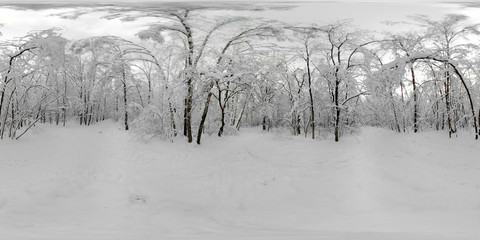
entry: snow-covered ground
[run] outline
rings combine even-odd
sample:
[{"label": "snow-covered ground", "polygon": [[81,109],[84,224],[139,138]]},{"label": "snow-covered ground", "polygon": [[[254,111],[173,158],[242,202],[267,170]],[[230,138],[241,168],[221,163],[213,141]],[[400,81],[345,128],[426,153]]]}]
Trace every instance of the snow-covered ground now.
[{"label": "snow-covered ground", "polygon": [[467,134],[450,140],[444,132],[431,132],[416,134],[398,134],[377,128],[363,128],[360,134],[343,138],[340,143],[323,140],[313,140],[279,134],[262,133],[259,129],[245,129],[237,136],[219,138],[206,136],[201,146],[178,141],[174,143],[159,141],[141,142],[112,122],[105,122],[89,127],[71,125],[66,128],[51,126],[39,126],[19,141],[6,140],[0,141],[0,239],[10,240],[25,239],[65,240],[72,239],[150,240],[157,239],[206,239],[210,240],[247,239],[273,239],[412,240],[433,240],[480,239],[480,143]]}]

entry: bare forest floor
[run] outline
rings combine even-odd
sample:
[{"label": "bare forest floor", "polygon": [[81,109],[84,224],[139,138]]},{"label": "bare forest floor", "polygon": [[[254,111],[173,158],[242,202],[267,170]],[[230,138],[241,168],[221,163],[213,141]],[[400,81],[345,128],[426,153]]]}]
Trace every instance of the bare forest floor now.
[{"label": "bare forest floor", "polygon": [[474,141],[470,133],[449,140],[445,132],[429,132],[417,134],[398,134],[377,128],[362,128],[361,133],[343,138],[340,143],[324,140],[313,140],[281,134],[262,133],[260,129],[245,129],[239,135],[222,137],[206,136],[202,145],[188,144],[179,139],[175,143],[153,140],[147,143],[140,141],[113,122],[104,122],[93,126],[85,127],[72,125],[66,128],[40,125],[18,141],[4,140],[0,142],[0,239],[16,240],[25,239],[65,240],[72,239],[150,240],[157,239],[269,239],[422,240],[480,239],[480,141]]}]

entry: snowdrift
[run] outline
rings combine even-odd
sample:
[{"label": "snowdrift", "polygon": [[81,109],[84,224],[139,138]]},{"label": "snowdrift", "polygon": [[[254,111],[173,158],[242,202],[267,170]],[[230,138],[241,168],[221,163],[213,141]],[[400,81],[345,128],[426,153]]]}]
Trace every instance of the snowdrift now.
[{"label": "snowdrift", "polygon": [[175,143],[160,141],[140,142],[111,121],[88,127],[72,126],[65,128],[50,126],[39,126],[20,141],[0,141],[0,239],[209,239],[447,239],[480,239],[480,142],[472,141],[470,134],[450,139],[442,132],[429,132],[417,134],[398,134],[377,128],[363,128],[360,134],[343,138],[340,143],[263,133],[258,129],[246,129],[238,135],[220,138],[207,136],[201,146],[185,143],[180,138]]}]

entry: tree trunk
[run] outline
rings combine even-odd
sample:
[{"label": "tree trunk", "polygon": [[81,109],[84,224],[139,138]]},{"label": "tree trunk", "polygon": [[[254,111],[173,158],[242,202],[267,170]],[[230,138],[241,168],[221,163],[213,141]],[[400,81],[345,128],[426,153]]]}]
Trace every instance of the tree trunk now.
[{"label": "tree trunk", "polygon": [[[83,123],[83,109],[81,109],[79,114],[80,124],[81,126]],[[79,97],[80,101],[83,101],[83,88],[81,84],[80,88]]]},{"label": "tree trunk", "polygon": [[463,77],[459,71],[454,65],[449,62],[449,65],[452,66],[456,74],[460,79],[462,84],[463,84],[465,91],[466,91],[470,106],[473,119],[473,123],[475,132],[475,139],[478,140],[479,134],[478,126],[477,123],[475,115],[474,107],[472,98],[469,90]]},{"label": "tree trunk", "polygon": [[[441,122],[440,120],[441,126],[441,130],[444,130],[445,128],[445,116],[446,112],[443,112],[441,116]],[[439,89],[440,96],[443,96],[444,95],[442,91],[442,87],[437,88]]]},{"label": "tree trunk", "polygon": [[11,121],[9,129],[9,138],[13,137],[12,136],[13,131],[13,127],[15,123],[15,116],[16,118],[15,110],[15,106],[16,106],[12,100],[11,112],[12,118],[11,116]]},{"label": "tree trunk", "polygon": [[152,89],[151,78],[149,75],[148,80],[148,93],[147,104],[150,105],[151,103]]},{"label": "tree trunk", "polygon": [[88,123],[87,125],[89,126],[91,124],[93,115],[94,114],[93,109],[94,109],[93,104],[90,104],[90,110],[88,112],[88,116],[87,123]]},{"label": "tree trunk", "polygon": [[401,131],[400,126],[398,122],[398,118],[396,108],[394,102],[393,95],[390,91],[390,95],[391,99],[390,101],[391,103],[394,116],[394,121],[395,127],[397,132],[400,133]]},{"label": "tree trunk", "polygon": [[119,119],[119,94],[116,94],[115,103],[115,121],[117,122]]},{"label": "tree trunk", "polygon": [[225,123],[225,109],[227,106],[228,99],[229,95],[229,90],[230,82],[227,83],[227,87],[225,91],[225,95],[223,103],[222,102],[222,91],[220,88],[219,82],[217,80],[216,84],[218,89],[218,99],[219,107],[221,111],[221,124],[220,128],[218,132],[218,136],[220,137],[223,135]]},{"label": "tree trunk", "polygon": [[[13,108],[12,99],[12,98],[16,89],[16,87],[14,87],[9,97],[7,102],[6,103],[5,117],[4,118],[1,130],[1,134],[0,139],[3,139],[6,125],[7,125],[7,121],[9,114],[9,108],[11,104]],[[13,120],[13,115],[12,117],[12,122]],[[13,124],[13,122],[9,123],[12,124]]]},{"label": "tree trunk", "polygon": [[104,96],[103,105],[102,117],[102,121],[104,121],[106,117],[105,114],[106,116],[106,106],[107,98],[108,97]]},{"label": "tree trunk", "polygon": [[173,132],[173,136],[176,137],[177,135],[176,125],[175,122],[174,113],[175,109],[172,108],[172,105],[170,101],[169,100],[169,105],[170,119]]},{"label": "tree trunk", "polygon": [[312,81],[310,65],[310,54],[308,50],[308,48],[306,45],[306,55],[307,71],[307,75],[309,87],[310,106],[311,118],[312,135],[312,139],[315,139],[315,121],[314,104],[312,90]]},{"label": "tree trunk", "polygon": [[434,107],[435,113],[435,126],[437,131],[438,131],[440,127],[439,122],[439,105],[438,100],[437,85],[437,81],[434,81],[434,86],[435,100],[436,98],[435,105],[435,109]]},{"label": "tree trunk", "polygon": [[417,133],[418,129],[418,121],[417,117],[418,113],[417,106],[417,93],[416,88],[415,75],[413,66],[413,62],[410,67],[412,79],[413,95],[414,112],[413,115],[413,123],[414,133]]},{"label": "tree trunk", "polygon": [[[293,110],[291,116],[291,126],[293,131],[293,135],[298,135],[297,130],[299,123],[297,121],[297,114],[295,110]],[[292,105],[293,107],[293,104]]]},{"label": "tree trunk", "polygon": [[1,116],[1,115],[3,107],[5,93],[6,87],[6,83],[3,83],[2,90],[0,96],[0,118]]},{"label": "tree trunk", "polygon": [[13,94],[11,94],[7,103],[6,104],[5,117],[4,117],[1,130],[0,139],[3,139],[6,125],[7,125],[7,121],[9,114],[9,109],[10,105],[11,97]]},{"label": "tree trunk", "polygon": [[404,91],[405,91],[403,82],[401,80],[400,82],[401,92],[401,96],[403,111],[401,111],[402,118],[403,132],[406,132],[406,123],[405,116],[404,112],[406,111],[405,104],[405,100]]},{"label": "tree trunk", "polygon": [[84,94],[83,102],[84,100],[83,109],[83,114],[82,112],[83,121],[84,125],[87,125],[88,108],[88,99],[87,94],[88,96],[88,92],[85,86],[84,91],[85,89]]},{"label": "tree trunk", "polygon": [[297,135],[300,135],[301,133],[301,129],[300,125],[301,119],[299,114],[297,114],[296,124],[298,125],[296,127]]},{"label": "tree trunk", "polygon": [[187,106],[186,108],[187,104],[187,100],[185,97],[184,102],[184,119],[183,123],[184,121],[183,128],[183,133],[186,138],[187,134]]},{"label": "tree trunk", "polygon": [[[179,19],[185,30],[188,46],[189,51],[188,56],[186,60],[187,80],[187,94],[185,102],[185,127],[188,144],[193,141],[192,134],[192,125],[191,127],[192,119],[191,115],[192,113],[193,87],[193,77],[194,64],[193,60],[194,50],[193,33],[189,25],[184,21],[188,17],[189,11],[187,10],[184,15],[183,18],[179,18]],[[199,57],[202,55],[200,54],[197,56]]]},{"label": "tree trunk", "polygon": [[218,132],[218,137],[221,137],[223,135],[225,123],[225,111],[224,107],[221,107],[221,126]]},{"label": "tree trunk", "polygon": [[186,127],[187,139],[188,143],[190,143],[193,141],[192,132],[192,128],[191,124],[192,120],[191,113],[192,109],[193,89],[192,82],[192,78],[190,78],[187,82],[187,94],[185,110],[186,117],[185,120]]},{"label": "tree trunk", "polygon": [[335,73],[335,88],[334,92],[335,100],[334,98],[335,104],[335,128],[334,132],[335,138],[335,142],[338,142],[339,140],[339,131],[340,115],[339,96],[339,88],[340,82],[338,74],[338,67]]},{"label": "tree trunk", "polygon": [[445,95],[446,109],[447,119],[447,123],[449,130],[449,138],[451,138],[453,131],[451,120],[450,111],[450,80],[449,67],[447,63],[445,75],[446,76],[445,89]]},{"label": "tree trunk", "polygon": [[66,73],[65,66],[64,68],[64,72],[63,76],[64,84],[64,88],[63,105],[62,111],[63,113],[63,126],[67,125],[66,124],[67,106],[67,88]]},{"label": "tree trunk", "polygon": [[236,123],[236,127],[237,131],[240,129],[240,125],[245,109],[248,102],[248,98],[246,99],[241,112],[238,119]]},{"label": "tree trunk", "polygon": [[[199,144],[201,143],[201,137],[203,132],[204,126],[205,121],[208,113],[209,105],[211,98],[211,97],[213,93],[210,90],[204,105],[204,109],[202,115],[199,127],[198,126],[197,139],[196,141],[198,145]],[[213,88],[213,82],[211,82],[210,85],[210,89]]]},{"label": "tree trunk", "polygon": [[123,91],[124,109],[124,120],[125,130],[129,130],[128,119],[128,110],[127,93],[127,85],[126,78],[125,69],[122,67]]},{"label": "tree trunk", "polygon": [[229,115],[230,122],[230,126],[235,126],[236,124],[238,110],[238,106],[236,106],[236,99],[234,98],[232,98],[232,105],[234,105],[233,109],[234,109],[233,113],[233,117],[231,113]]}]

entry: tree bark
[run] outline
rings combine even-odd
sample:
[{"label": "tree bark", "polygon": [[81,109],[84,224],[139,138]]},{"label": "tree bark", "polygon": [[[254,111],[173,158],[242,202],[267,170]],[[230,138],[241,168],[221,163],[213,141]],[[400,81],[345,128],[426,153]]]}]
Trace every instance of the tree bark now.
[{"label": "tree bark", "polygon": [[173,136],[176,137],[177,135],[176,125],[175,122],[174,114],[175,108],[174,110],[171,103],[169,100],[169,105],[170,119],[173,132]]},{"label": "tree bark", "polygon": [[240,130],[240,125],[242,118],[244,114],[245,109],[248,102],[248,97],[245,101],[244,106],[243,104],[242,110],[236,123],[236,127],[237,131]]},{"label": "tree bark", "polygon": [[[7,103],[6,104],[6,108],[5,115],[2,126],[1,130],[0,139],[3,139],[6,125],[7,125],[7,121],[9,114],[9,108],[11,104],[11,100],[13,96],[14,90],[15,92],[16,86],[12,91],[10,95]],[[13,124],[12,122],[11,124]]]},{"label": "tree bark", "polygon": [[187,83],[187,96],[186,100],[185,113],[186,117],[185,120],[187,137],[187,141],[190,143],[191,143],[193,139],[192,136],[192,128],[191,124],[192,118],[191,119],[192,104],[193,92],[192,79],[190,78]]},{"label": "tree bark", "polygon": [[218,137],[220,137],[223,135],[225,123],[225,109],[227,106],[227,104],[229,96],[229,90],[230,82],[227,83],[227,88],[225,92],[225,97],[223,103],[222,102],[222,90],[221,90],[218,82],[217,81],[218,95],[218,99],[219,107],[221,111],[221,125],[218,132]]},{"label": "tree bark", "polygon": [[313,139],[315,139],[315,120],[314,105],[312,89],[312,80],[310,64],[310,53],[308,49],[308,45],[306,43],[305,48],[306,54],[307,74],[308,81],[309,87],[310,106],[311,118],[312,138]]},{"label": "tree bark", "polygon": [[417,103],[417,98],[416,83],[415,74],[413,66],[413,62],[410,67],[411,74],[412,78],[413,96],[414,111],[413,114],[413,123],[414,133],[417,133],[418,129],[418,119],[417,114],[418,116]]},{"label": "tree bark", "polygon": [[[197,144],[200,144],[201,142],[201,137],[204,129],[204,125],[208,112],[210,100],[213,93],[210,91],[207,96],[207,98],[204,105],[204,108],[201,119],[197,134],[197,141],[196,139]],[[213,80],[210,84],[210,90],[213,86]]]},{"label": "tree bark", "polygon": [[[0,96],[0,118],[1,116],[3,106],[5,93],[6,89],[6,82],[3,82],[5,83],[1,85],[3,85],[2,88]],[[1,123],[0,123],[0,124],[4,125]]]},{"label": "tree bark", "polygon": [[339,96],[339,88],[340,82],[338,79],[338,69],[336,70],[335,89],[335,127],[334,132],[335,138],[335,142],[338,142],[339,140],[339,131],[340,115]]},{"label": "tree bark", "polygon": [[[193,75],[194,65],[193,61],[194,49],[193,34],[189,25],[185,21],[188,16],[189,12],[188,9],[184,14],[183,18],[179,18],[180,21],[185,30],[185,32],[187,39],[189,53],[187,59],[187,94],[185,102],[185,127],[187,138],[187,140],[190,144],[193,140],[192,135],[192,127],[191,125],[192,121],[191,110],[192,112],[193,89],[192,83],[193,81]],[[198,57],[200,57],[200,53],[199,55]]]},{"label": "tree bark", "polygon": [[13,100],[11,104],[12,105],[11,108],[11,122],[9,128],[9,138],[13,137],[12,136],[13,131],[13,127],[15,123],[15,116],[16,118],[15,110],[15,106],[16,106]]},{"label": "tree bark", "polygon": [[125,130],[129,130],[128,119],[128,110],[127,93],[127,86],[126,75],[125,71],[124,66],[121,67],[122,75],[123,91],[124,109],[124,120]]},{"label": "tree bark", "polygon": [[64,83],[64,88],[63,105],[62,111],[63,113],[63,126],[67,125],[66,124],[67,110],[67,86],[66,73],[66,69],[64,65],[63,79]]},{"label": "tree bark", "polygon": [[186,138],[187,134],[187,106],[186,108],[187,104],[187,98],[185,98],[184,101],[184,119],[183,124],[184,122],[183,127],[183,133]]},{"label": "tree bark", "polygon": [[451,106],[450,105],[450,77],[448,64],[446,64],[446,70],[445,75],[446,79],[445,86],[445,97],[446,109],[447,119],[447,123],[449,130],[449,138],[451,138],[452,134],[454,132],[452,127],[450,110]]}]

